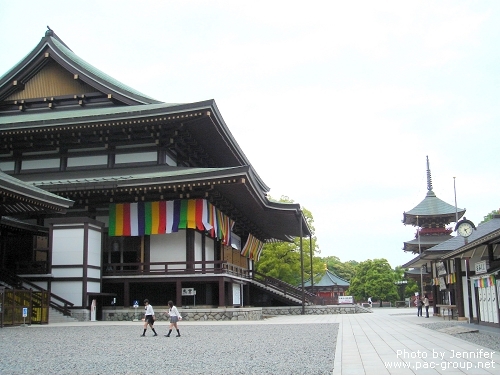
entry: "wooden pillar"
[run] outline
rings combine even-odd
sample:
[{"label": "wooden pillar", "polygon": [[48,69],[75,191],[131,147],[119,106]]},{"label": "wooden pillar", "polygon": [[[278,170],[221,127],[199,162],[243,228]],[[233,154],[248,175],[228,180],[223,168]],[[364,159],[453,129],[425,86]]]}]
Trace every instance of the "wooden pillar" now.
[{"label": "wooden pillar", "polygon": [[462,271],[461,262],[461,258],[455,258],[454,261],[456,277],[455,288],[455,301],[457,306],[458,314],[458,318],[465,318],[465,313],[463,297]]},{"label": "wooden pillar", "polygon": [[182,307],[182,284],[180,279],[177,279],[176,284],[176,301],[174,301],[174,304],[179,307]]},{"label": "wooden pillar", "polygon": [[219,307],[223,307],[226,305],[225,302],[225,285],[224,280],[225,279],[221,278],[219,280]]},{"label": "wooden pillar", "polygon": [[130,307],[131,303],[130,298],[130,286],[128,281],[124,281],[124,286],[123,284],[124,290],[123,289],[124,295],[123,307]]},{"label": "wooden pillar", "polygon": [[227,302],[227,306],[232,307],[234,306],[233,301],[233,284],[232,282],[228,282],[227,285],[228,285]]}]

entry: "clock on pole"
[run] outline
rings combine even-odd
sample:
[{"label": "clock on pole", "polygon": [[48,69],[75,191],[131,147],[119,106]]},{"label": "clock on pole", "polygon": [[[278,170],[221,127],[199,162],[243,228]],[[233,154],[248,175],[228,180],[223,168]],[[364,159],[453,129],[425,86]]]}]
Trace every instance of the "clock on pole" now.
[{"label": "clock on pole", "polygon": [[472,222],[464,217],[463,219],[458,222],[457,223],[455,227],[455,231],[461,236],[465,238],[469,237],[476,228],[473,222]]}]

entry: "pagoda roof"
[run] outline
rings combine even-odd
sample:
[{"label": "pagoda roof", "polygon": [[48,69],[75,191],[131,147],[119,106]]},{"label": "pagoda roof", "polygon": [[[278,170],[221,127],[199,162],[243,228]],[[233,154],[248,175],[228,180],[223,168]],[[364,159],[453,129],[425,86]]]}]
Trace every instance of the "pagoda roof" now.
[{"label": "pagoda roof", "polygon": [[[411,225],[418,226],[417,221],[417,215],[422,221],[429,217],[436,218],[449,218],[448,223],[456,220],[457,213],[459,219],[463,216],[466,210],[451,205],[438,198],[432,190],[429,190],[426,196],[419,204],[409,211],[405,212],[403,222]],[[419,224],[423,224],[421,220]]]},{"label": "pagoda roof", "polygon": [[0,196],[2,200],[0,204],[0,216],[6,215],[11,216],[29,213],[65,213],[67,209],[73,205],[73,201],[54,194],[40,188],[24,182],[5,173],[0,170]]},{"label": "pagoda roof", "polygon": [[463,216],[466,210],[458,208],[445,202],[437,197],[433,191],[431,174],[428,155],[427,158],[427,189],[428,191],[425,198],[419,204],[409,211],[403,213],[403,223],[406,225],[421,226],[431,219],[438,219],[439,222],[443,224],[448,224],[456,221]]},{"label": "pagoda roof", "polygon": [[[330,271],[327,269],[321,280],[314,284],[315,288],[316,287],[342,286],[349,287],[349,282],[341,278],[334,273]],[[305,288],[306,287],[310,287],[311,285],[311,281],[310,279],[304,283]]]},{"label": "pagoda roof", "polygon": [[[431,235],[429,236],[420,236],[420,247],[423,248],[427,249],[432,247],[440,243],[448,240],[454,236],[448,235]],[[419,244],[419,240],[417,239],[412,239],[412,240],[404,242],[404,249],[407,250],[411,247],[412,248],[416,248],[418,249]]]},{"label": "pagoda roof", "polygon": [[49,28],[36,47],[0,78],[0,101],[4,100],[16,92],[22,91],[27,83],[50,61],[54,61],[84,85],[88,85],[97,91],[103,93],[112,97],[123,105],[145,104],[160,103],[160,102],[128,86],[106,74],[85,61],[78,56]]},{"label": "pagoda roof", "polygon": [[147,200],[154,200],[153,191],[160,191],[164,199],[178,199],[180,192],[185,197],[213,199],[215,205],[231,217],[237,216],[248,218],[247,230],[263,241],[288,241],[297,236],[309,236],[310,232],[302,213],[299,204],[274,202],[269,200],[262,190],[251,166],[245,166],[225,168],[194,168],[157,165],[143,168],[121,168],[109,169],[25,174],[18,176],[25,181],[52,192],[77,199],[85,190],[87,200],[97,206],[108,209],[111,196],[115,203],[127,202],[134,198],[129,193],[135,190],[140,191]]}]

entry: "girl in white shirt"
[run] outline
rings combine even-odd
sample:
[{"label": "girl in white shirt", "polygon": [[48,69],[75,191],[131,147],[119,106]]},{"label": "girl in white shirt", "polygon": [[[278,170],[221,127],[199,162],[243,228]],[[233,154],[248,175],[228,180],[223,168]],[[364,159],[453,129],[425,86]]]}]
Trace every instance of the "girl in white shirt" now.
[{"label": "girl in white shirt", "polygon": [[168,313],[170,317],[170,322],[169,331],[167,335],[164,336],[169,338],[172,331],[172,329],[174,326],[177,332],[177,336],[175,337],[181,337],[180,332],[178,328],[177,323],[179,320],[182,320],[182,317],[176,307],[175,305],[174,307],[173,301],[169,301],[168,303],[169,307]]},{"label": "girl in white shirt", "polygon": [[153,308],[149,303],[149,301],[150,300],[146,299],[144,300],[145,308],[144,329],[143,334],[140,336],[144,337],[147,330],[147,328],[148,324],[151,328],[154,334],[153,336],[157,336],[157,334],[154,328],[155,315],[154,312]]}]

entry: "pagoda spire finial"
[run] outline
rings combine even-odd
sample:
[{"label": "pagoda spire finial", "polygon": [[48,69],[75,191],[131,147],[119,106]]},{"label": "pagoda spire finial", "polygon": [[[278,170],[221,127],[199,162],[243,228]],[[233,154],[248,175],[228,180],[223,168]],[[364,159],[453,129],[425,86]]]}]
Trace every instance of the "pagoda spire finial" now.
[{"label": "pagoda spire finial", "polygon": [[430,168],[429,164],[429,160],[428,156],[426,156],[427,160],[427,187],[428,191],[432,191],[433,190],[432,183]]}]

